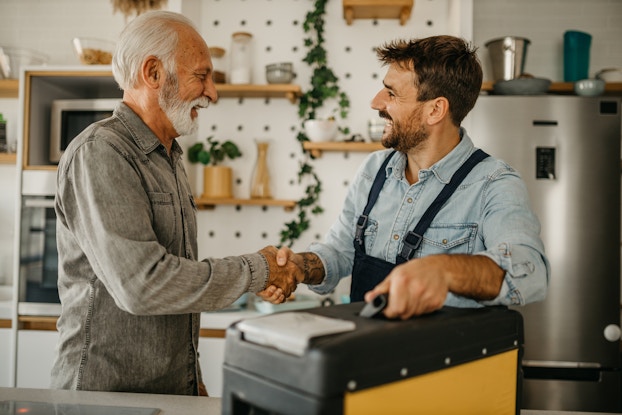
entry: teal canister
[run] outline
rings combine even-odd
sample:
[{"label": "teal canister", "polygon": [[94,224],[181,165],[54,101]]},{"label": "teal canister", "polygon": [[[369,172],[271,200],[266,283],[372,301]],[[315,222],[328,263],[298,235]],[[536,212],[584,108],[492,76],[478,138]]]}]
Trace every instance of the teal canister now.
[{"label": "teal canister", "polygon": [[0,152],[7,152],[8,150],[7,136],[6,127],[6,121],[3,117],[2,113],[0,113]]},{"label": "teal canister", "polygon": [[564,54],[564,82],[574,82],[588,78],[590,58],[590,51],[592,36],[585,32],[573,30],[569,30],[564,33]]}]

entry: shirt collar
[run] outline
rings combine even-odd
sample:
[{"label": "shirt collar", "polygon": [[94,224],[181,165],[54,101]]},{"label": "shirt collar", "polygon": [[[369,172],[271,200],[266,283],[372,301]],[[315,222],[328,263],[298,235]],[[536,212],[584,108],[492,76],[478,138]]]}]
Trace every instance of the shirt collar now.
[{"label": "shirt collar", "polygon": [[[429,168],[420,170],[419,175],[420,181],[427,175],[432,174],[442,183],[448,183],[458,167],[463,164],[475,149],[474,145],[467,133],[465,129],[460,127],[460,135],[461,139],[456,147],[444,157]],[[398,181],[404,177],[407,159],[405,153],[398,152],[388,164],[386,169],[387,177],[393,175]]]},{"label": "shirt collar", "polygon": [[[137,146],[146,154],[150,153],[160,146],[164,149],[164,147],[158,138],[136,113],[128,106],[121,101],[114,110],[114,115],[120,119],[127,129]],[[183,150],[176,140],[173,140],[171,149],[171,153],[183,154]]]}]

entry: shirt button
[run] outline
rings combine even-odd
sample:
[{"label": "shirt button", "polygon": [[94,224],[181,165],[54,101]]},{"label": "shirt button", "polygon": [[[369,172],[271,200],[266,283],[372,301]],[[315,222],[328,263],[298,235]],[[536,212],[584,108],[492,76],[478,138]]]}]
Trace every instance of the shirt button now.
[{"label": "shirt button", "polygon": [[395,234],[393,237],[394,240],[399,240],[399,235]]},{"label": "shirt button", "polygon": [[442,242],[443,244],[447,244],[448,240],[447,242],[447,239],[443,239]]},{"label": "shirt button", "polygon": [[407,203],[412,203],[413,201],[413,199],[409,197],[407,200]]}]

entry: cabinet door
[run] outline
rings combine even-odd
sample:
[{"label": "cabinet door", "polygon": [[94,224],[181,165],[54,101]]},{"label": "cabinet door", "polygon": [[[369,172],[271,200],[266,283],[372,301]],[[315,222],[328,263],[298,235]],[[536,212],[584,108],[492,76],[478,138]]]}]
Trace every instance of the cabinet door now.
[{"label": "cabinet door", "polygon": [[221,397],[223,386],[223,370],[225,343],[225,339],[221,338],[213,338],[201,337],[199,341],[199,346],[200,362],[203,379],[210,397]]},{"label": "cabinet door", "polygon": [[51,371],[55,356],[55,350],[59,335],[57,331],[19,330],[18,335],[17,376],[17,387],[28,388],[41,388],[46,389],[50,387]]},{"label": "cabinet door", "polygon": [[10,346],[11,338],[11,329],[0,329],[0,387],[11,387],[11,374],[9,369],[11,356],[10,352],[11,348]]}]

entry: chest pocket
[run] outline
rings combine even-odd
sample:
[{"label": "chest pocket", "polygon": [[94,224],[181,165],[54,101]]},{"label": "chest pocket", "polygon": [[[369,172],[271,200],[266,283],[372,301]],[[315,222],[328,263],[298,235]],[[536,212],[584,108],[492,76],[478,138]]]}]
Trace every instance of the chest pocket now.
[{"label": "chest pocket", "polygon": [[434,254],[472,254],[475,246],[475,238],[477,234],[477,224],[462,224],[458,225],[454,224],[449,225],[431,225],[424,234],[420,247],[416,252],[415,257],[421,257]]},{"label": "chest pocket", "polygon": [[378,222],[370,218],[368,221],[367,227],[365,229],[364,234],[365,248],[366,252],[371,252],[373,248],[377,234],[378,230]]},{"label": "chest pocket", "polygon": [[171,193],[157,192],[149,192],[148,195],[150,200],[153,217],[152,220],[152,225],[158,240],[162,246],[166,247],[168,250],[175,240],[176,234],[176,217],[174,207],[173,195]]}]

